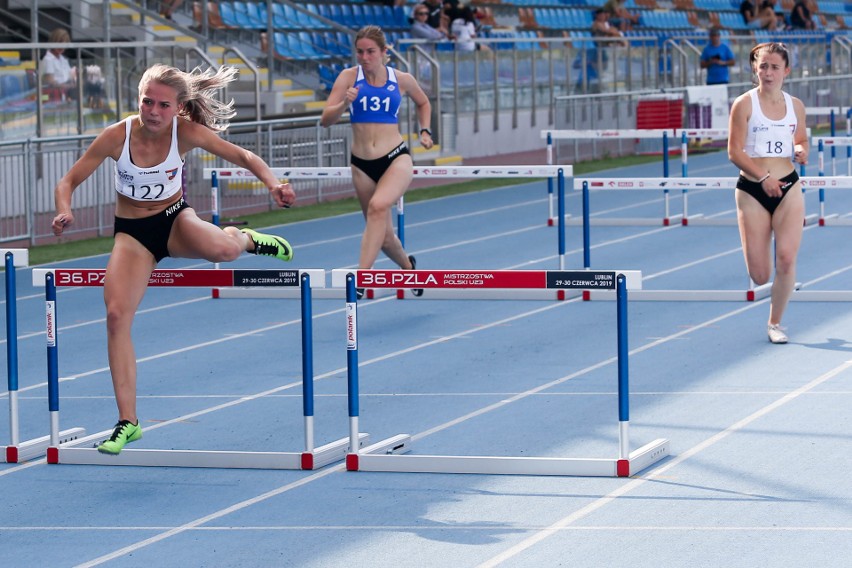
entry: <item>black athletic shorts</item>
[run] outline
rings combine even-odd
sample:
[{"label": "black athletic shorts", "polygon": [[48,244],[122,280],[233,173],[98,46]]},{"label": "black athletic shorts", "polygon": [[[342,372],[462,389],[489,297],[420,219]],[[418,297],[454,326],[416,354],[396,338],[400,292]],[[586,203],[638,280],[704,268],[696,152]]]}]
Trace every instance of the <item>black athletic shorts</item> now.
[{"label": "black athletic shorts", "polygon": [[773,197],[766,194],[759,183],[750,180],[741,175],[738,178],[736,186],[738,190],[744,191],[753,197],[772,215],[779,205],[790,189],[800,178],[795,170],[779,180],[783,183],[781,183],[782,197]]},{"label": "black athletic shorts", "polygon": [[152,216],[141,218],[127,218],[115,217],[114,234],[125,233],[137,240],[148,250],[152,253],[157,262],[170,255],[167,247],[171,229],[175,220],[181,211],[189,207],[183,197],[163,211]]},{"label": "black athletic shorts", "polygon": [[411,154],[405,143],[403,142],[388,154],[386,156],[371,160],[363,159],[351,154],[351,165],[356,167],[369,176],[374,182],[378,183],[382,176],[387,170],[395,159],[403,155]]}]

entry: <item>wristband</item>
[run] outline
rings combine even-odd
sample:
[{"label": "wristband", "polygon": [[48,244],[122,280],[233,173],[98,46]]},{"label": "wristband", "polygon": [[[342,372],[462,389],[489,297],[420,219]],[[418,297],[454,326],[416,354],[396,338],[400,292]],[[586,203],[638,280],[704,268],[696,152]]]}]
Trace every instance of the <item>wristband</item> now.
[{"label": "wristband", "polygon": [[418,133],[422,135],[425,131],[426,135],[427,133],[431,138],[432,134],[432,133],[430,129],[426,128],[422,128]]},{"label": "wristband", "polygon": [[770,174],[768,172],[767,174],[757,181],[757,183],[761,184],[770,177]]}]

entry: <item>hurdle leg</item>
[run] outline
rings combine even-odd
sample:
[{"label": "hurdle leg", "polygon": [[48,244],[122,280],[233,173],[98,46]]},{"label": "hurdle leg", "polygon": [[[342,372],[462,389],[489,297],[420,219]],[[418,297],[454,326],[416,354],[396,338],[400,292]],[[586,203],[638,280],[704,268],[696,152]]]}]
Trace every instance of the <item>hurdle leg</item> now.
[{"label": "hurdle leg", "polygon": [[[86,443],[102,439],[104,432],[81,438],[81,428],[59,433],[56,287],[77,281],[78,276],[61,270],[45,269],[33,275],[34,283],[42,276],[46,290],[48,355],[48,381],[51,430],[50,436],[45,441],[48,464],[115,465],[244,469],[315,469],[336,461],[341,462],[348,454],[369,444],[369,434],[358,434],[351,439],[346,437],[318,447],[314,445],[313,414],[312,290],[311,275],[325,284],[325,270],[284,271],[270,269],[268,277],[257,270],[246,271],[221,269],[180,271],[180,277],[171,271],[154,271],[152,278],[160,278],[160,273],[167,273],[170,285],[185,286],[244,286],[247,281],[267,282],[275,286],[292,286],[298,276],[301,287],[302,306],[303,384],[304,452],[273,452],[202,450],[124,449],[117,455],[100,454],[94,447],[85,447]],[[92,286],[102,285],[102,270],[80,269],[86,275],[85,280]]]},{"label": "hurdle leg", "polygon": [[[352,441],[348,438],[343,438],[320,447],[314,447],[314,399],[313,382],[314,372],[313,368],[312,299],[312,292],[310,275],[307,271],[300,276],[301,296],[302,346],[302,368],[303,374],[302,385],[305,449],[301,454],[300,469],[309,470],[317,469],[334,462],[341,461],[352,451]],[[359,434],[356,439],[356,450],[369,442],[369,434]]]},{"label": "hurdle leg", "polygon": [[[347,471],[447,473],[574,476],[626,477],[639,472],[669,455],[669,442],[665,439],[658,439],[633,452],[629,451],[628,425],[629,421],[628,372],[629,347],[627,340],[627,275],[618,272],[615,278],[618,336],[618,415],[619,433],[617,458],[577,458],[433,455],[402,455],[410,450],[411,435],[401,434],[349,454],[346,458]],[[358,430],[357,331],[355,291],[355,276],[349,272],[346,276],[347,290],[347,356],[349,383],[349,401],[350,435],[354,437]],[[559,278],[570,279],[567,274],[559,272]],[[583,285],[571,279],[571,286]]]},{"label": "hurdle leg", "polygon": [[[6,319],[7,341],[7,361],[9,398],[10,444],[4,448],[3,458],[6,463],[17,463],[44,456],[50,443],[50,435],[21,442],[19,432],[18,377],[16,290],[15,267],[28,265],[28,255],[26,249],[4,249],[6,280]],[[81,428],[74,428],[56,433],[57,443],[66,443],[77,439],[85,434],[85,430]]]},{"label": "hurdle leg", "polygon": [[358,345],[357,340],[357,305],[354,274],[349,273],[346,277],[347,364],[348,385],[349,437],[350,452],[346,457],[346,466],[349,471],[359,471],[359,458],[363,455],[380,453],[401,453],[409,451],[411,443],[411,437],[405,434],[399,435],[376,443],[362,449],[359,443],[360,436],[359,427]]}]

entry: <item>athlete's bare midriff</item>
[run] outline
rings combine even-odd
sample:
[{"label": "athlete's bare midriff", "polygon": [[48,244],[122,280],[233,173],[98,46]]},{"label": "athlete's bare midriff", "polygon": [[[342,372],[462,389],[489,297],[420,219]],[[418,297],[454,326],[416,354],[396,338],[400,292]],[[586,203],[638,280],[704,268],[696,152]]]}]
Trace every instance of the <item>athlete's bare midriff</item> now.
[{"label": "athlete's bare midriff", "polygon": [[366,160],[370,160],[386,156],[390,152],[401,144],[403,140],[399,130],[399,125],[392,123],[352,123],[353,141],[351,151],[354,155]]}]

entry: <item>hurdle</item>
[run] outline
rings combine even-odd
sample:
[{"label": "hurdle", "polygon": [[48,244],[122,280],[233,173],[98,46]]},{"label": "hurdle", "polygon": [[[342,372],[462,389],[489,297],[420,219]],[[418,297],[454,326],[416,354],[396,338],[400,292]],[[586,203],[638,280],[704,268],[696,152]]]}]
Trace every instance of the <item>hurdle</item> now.
[{"label": "hurdle", "polygon": [[[662,183],[676,187],[711,189],[732,189],[736,187],[736,178],[614,178],[610,179],[590,178],[574,178],[574,189],[583,191],[584,218],[588,215],[589,203],[589,193],[594,190],[622,189],[631,190],[649,190],[658,189]],[[631,301],[757,301],[768,297],[771,292],[771,283],[755,286],[749,280],[749,288],[740,290],[637,290],[631,294]],[[799,282],[789,301],[840,302],[852,301],[852,291],[838,290],[806,290]],[[800,177],[803,189],[836,188],[852,188],[852,176],[818,177]],[[583,232],[584,268],[588,270],[591,266],[591,244],[589,225],[586,224]],[[584,300],[613,300],[613,294],[603,290],[589,290],[584,292]]]},{"label": "hurdle", "polygon": [[[50,435],[24,441],[20,441],[20,419],[19,415],[18,382],[19,374],[17,344],[17,308],[16,267],[28,267],[28,249],[0,249],[4,253],[6,314],[7,349],[7,379],[9,398],[10,443],[3,450],[3,462],[8,463],[19,463],[44,456],[50,442]],[[56,434],[61,443],[66,443],[85,435],[85,428],[72,428]]]},{"label": "hurdle", "polygon": [[[835,179],[839,176],[833,176],[830,178],[825,178],[825,147],[828,146],[832,149],[832,157],[837,146],[846,146],[847,156],[847,174],[852,176],[852,134],[845,137],[814,137],[813,142],[818,146],[818,168],[819,176],[827,180]],[[826,214],[825,201],[825,193],[826,185],[819,184],[819,218],[818,223],[821,226],[834,225],[852,226],[852,219],[842,218],[837,214]],[[833,157],[832,159],[832,171],[836,172]],[[829,187],[839,187],[835,184]]]},{"label": "hurdle", "polygon": [[[51,428],[50,445],[47,449],[47,462],[53,464],[104,465],[246,469],[313,470],[344,459],[350,451],[350,438],[344,438],[319,447],[314,447],[313,371],[311,281],[312,277],[325,274],[321,270],[193,269],[153,270],[148,286],[176,287],[281,286],[300,286],[302,290],[301,298],[302,348],[302,389],[305,450],[301,452],[272,452],[200,450],[124,449],[117,455],[103,455],[94,448],[76,447],[83,443],[102,438],[103,432],[66,444],[60,443],[58,436],[59,408],[58,353],[56,289],[63,286],[103,286],[105,269],[38,269],[33,273],[34,285],[44,285],[47,309],[49,410]],[[369,441],[369,434],[361,434],[355,440],[357,448]],[[266,392],[242,400],[258,398]]]},{"label": "hurdle", "polygon": [[[852,137],[852,107],[817,107],[813,108],[806,108],[806,115],[829,116],[830,136],[826,138],[837,138],[836,117],[845,115],[846,121],[846,137]],[[836,154],[836,147],[832,145],[831,150],[832,177],[838,175],[835,162]],[[852,175],[852,149],[847,147],[847,175]]]},{"label": "hurdle", "polygon": [[[736,178],[710,178],[695,177],[687,178],[574,178],[574,190],[583,192],[584,197],[583,210],[584,226],[591,225],[588,201],[588,192],[600,190],[655,190],[667,187],[685,189],[736,189]],[[832,177],[816,176],[804,176],[799,179],[802,185],[802,190],[830,187],[852,187],[852,176],[836,176]],[[681,226],[698,225],[736,225],[736,220],[706,218],[701,214],[689,216],[688,203],[685,193]],[[805,215],[805,224],[807,225],[818,220],[819,214],[814,213]]]},{"label": "hurdle", "polygon": [[412,437],[408,434],[399,434],[353,452],[346,456],[347,471],[532,475],[601,477],[629,477],[646,469],[670,454],[670,444],[667,439],[659,438],[630,452],[629,430],[628,348],[627,333],[627,277],[615,271],[423,271],[421,282],[414,284],[400,283],[394,275],[396,271],[359,270],[345,274],[347,296],[346,301],[347,320],[346,325],[350,439],[357,439],[359,428],[358,340],[356,287],[385,285],[391,287],[426,287],[432,291],[441,287],[467,291],[474,297],[487,282],[503,288],[563,290],[597,288],[614,289],[617,295],[618,362],[618,446],[615,458],[596,458],[425,455],[406,455],[411,451]]},{"label": "hurdle", "polygon": [[[554,152],[553,141],[563,139],[575,140],[580,139],[603,140],[636,139],[661,139],[663,154],[663,177],[669,177],[669,138],[677,133],[677,129],[625,129],[623,130],[544,130],[540,131],[541,138],[546,139],[548,165],[553,160]],[[590,222],[597,225],[620,226],[654,226],[662,224],[666,226],[680,219],[681,215],[672,215],[670,211],[669,192],[668,188],[663,187],[663,215],[661,219],[649,218],[627,218],[595,219]],[[547,226],[555,225],[559,216],[564,216],[564,212],[554,214],[554,199],[552,182],[548,181],[548,211]],[[566,222],[571,225],[579,225],[585,221],[569,218]]]},{"label": "hurdle", "polygon": [[[568,165],[529,166],[525,165],[510,165],[506,166],[414,166],[413,171],[414,178],[441,179],[486,179],[513,178],[521,180],[535,178],[555,179],[562,189],[566,178],[573,176],[573,167]],[[351,169],[347,167],[294,167],[292,168],[271,168],[276,178],[296,180],[345,179],[351,178]],[[240,288],[213,290],[213,296],[217,298],[296,298],[300,293],[298,289],[282,289],[267,288],[259,290]],[[203,179],[211,181],[214,195],[218,195],[219,182],[223,179],[256,179],[250,171],[242,168],[203,168]],[[345,290],[344,286],[328,288],[321,286],[314,292],[316,298],[345,299]],[[400,198],[397,204],[397,233],[404,245],[404,199]],[[365,298],[374,299],[383,294],[380,290],[368,287],[365,291]],[[564,256],[564,235],[563,238],[563,250],[559,253]]]},{"label": "hurdle", "polygon": [[[572,271],[574,286],[532,287],[527,286],[529,279],[537,277],[541,270],[513,270],[495,279],[492,270],[477,271],[473,270],[380,270],[332,269],[332,287],[346,290],[348,274],[352,273],[368,286],[390,290],[397,288],[397,299],[407,298],[402,288],[413,288],[428,289],[428,293],[418,297],[414,297],[415,301],[444,300],[467,300],[562,301],[574,299],[584,299],[589,290],[600,290],[599,285],[586,271]],[[638,270],[622,270],[618,272],[626,278],[628,287],[635,293],[642,290],[642,272]],[[611,270],[597,271],[607,273],[615,273]],[[475,288],[474,294],[467,288]]]}]

